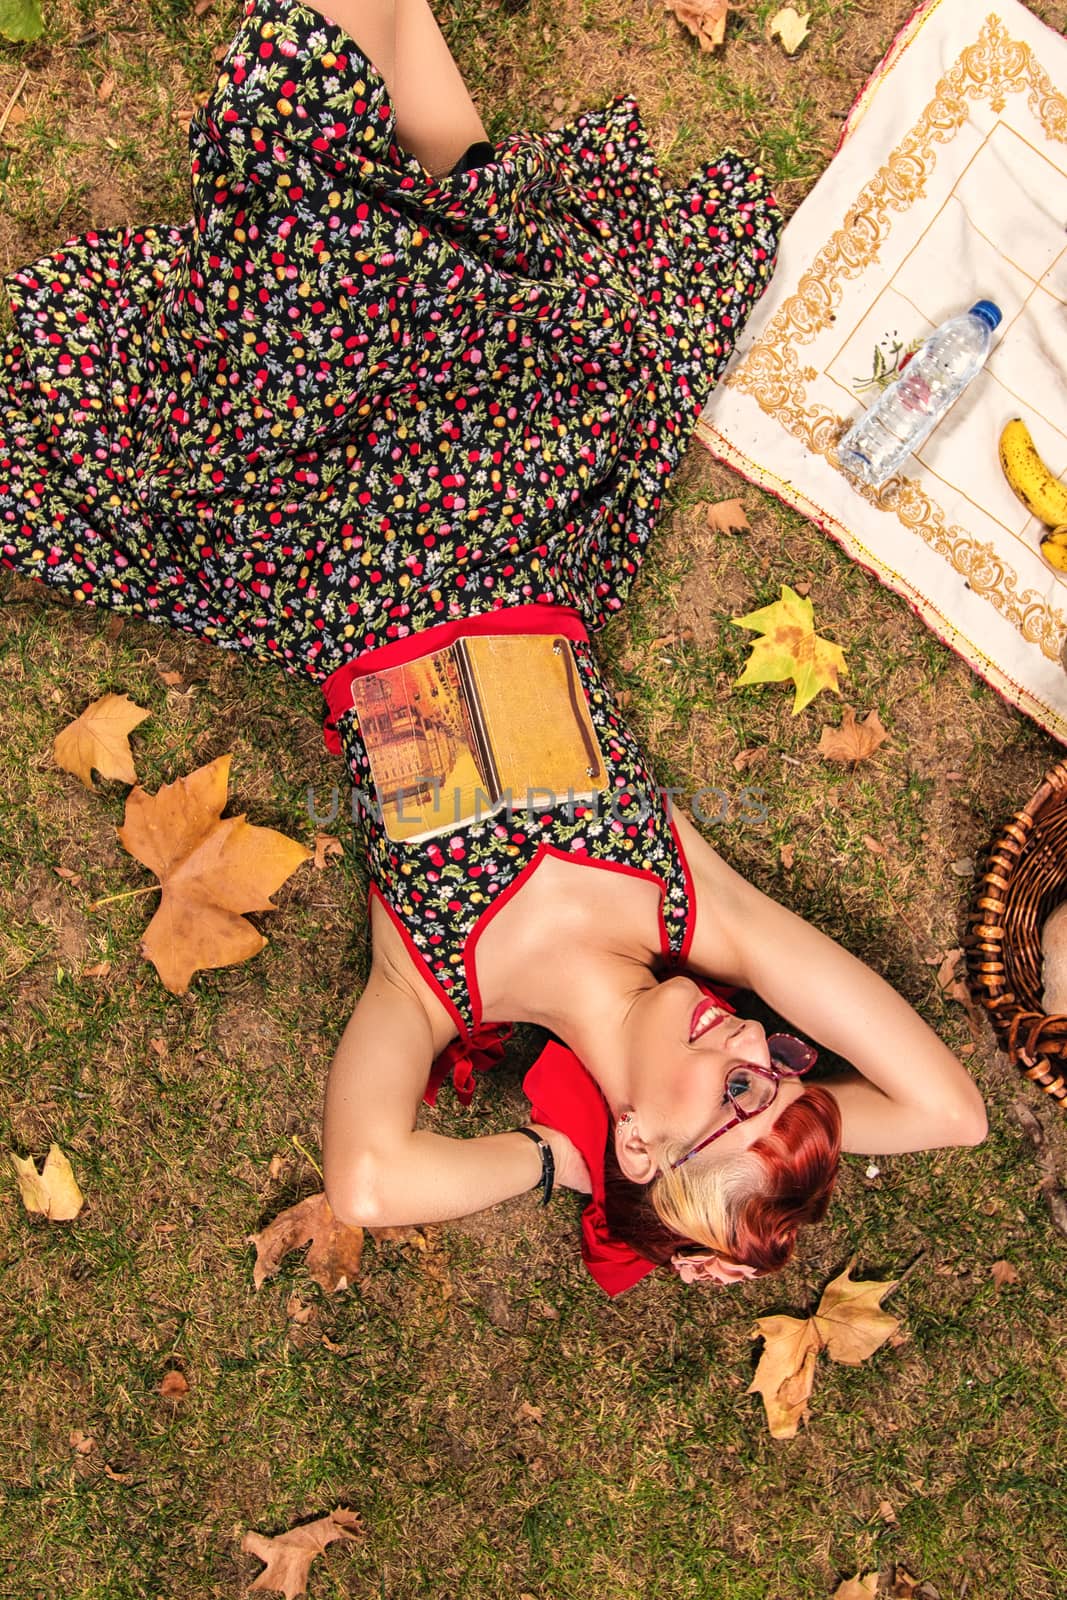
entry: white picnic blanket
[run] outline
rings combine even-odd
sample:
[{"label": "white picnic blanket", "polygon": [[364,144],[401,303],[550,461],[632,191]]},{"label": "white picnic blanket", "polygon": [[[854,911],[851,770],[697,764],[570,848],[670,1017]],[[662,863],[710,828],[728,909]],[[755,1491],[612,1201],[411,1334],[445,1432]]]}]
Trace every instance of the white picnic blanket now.
[{"label": "white picnic blanket", "polygon": [[[996,447],[1004,421],[1022,415],[1050,468],[1067,475],[1067,40],[1038,21],[1018,0],[929,0],[911,18],[853,106],[837,155],[784,232],[780,264],[697,428],[709,450],[815,521],[850,554],[915,606],[930,627],[1012,703],[1067,743],[1067,675],[1059,657],[1067,634],[1067,578],[1051,570],[1037,548],[1044,528],[1027,513],[1002,476]],[[877,491],[857,488],[833,464],[833,449],[846,424],[877,397],[877,385],[935,325],[981,298],[992,298],[1005,314],[986,367],[902,473]]]}]

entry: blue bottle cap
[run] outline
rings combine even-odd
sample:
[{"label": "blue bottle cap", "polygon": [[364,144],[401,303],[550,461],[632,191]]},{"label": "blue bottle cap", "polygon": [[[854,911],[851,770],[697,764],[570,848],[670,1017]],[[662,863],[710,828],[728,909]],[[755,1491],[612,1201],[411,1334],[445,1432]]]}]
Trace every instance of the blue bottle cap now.
[{"label": "blue bottle cap", "polygon": [[983,299],[973,305],[970,309],[970,314],[978,317],[985,322],[991,331],[995,331],[1002,320],[1002,314],[1000,308],[992,301]]}]

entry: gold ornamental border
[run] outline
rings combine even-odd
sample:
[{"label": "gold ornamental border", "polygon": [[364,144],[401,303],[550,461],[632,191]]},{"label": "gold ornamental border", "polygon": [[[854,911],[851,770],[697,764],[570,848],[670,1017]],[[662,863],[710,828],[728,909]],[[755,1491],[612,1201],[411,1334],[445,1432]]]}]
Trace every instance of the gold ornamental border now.
[{"label": "gold ornamental border", "polygon": [[[824,246],[736,370],[724,382],[747,394],[813,452],[831,463],[845,420],[820,405],[806,405],[805,384],[818,376],[814,367],[801,365],[796,351],[830,325],[846,285],[876,259],[889,230],[891,213],[903,211],[924,193],[926,181],[937,162],[935,146],[950,143],[968,120],[970,101],[986,99],[999,115],[1009,94],[1028,92],[1028,105],[1050,141],[1067,142],[1067,97],[1056,90],[1028,44],[1011,38],[999,17],[990,14],[977,37],[939,81],[932,101],[859,195],[844,222]],[[905,528],[916,533],[958,572],[974,592],[991,602],[1029,643],[1036,644],[1047,658],[1058,661],[1067,628],[1067,616],[1032,589],[1020,591],[1018,575],[989,543],[977,540],[962,527],[947,524],[941,510],[914,480],[904,479],[890,504],[882,492],[855,486],[874,507],[894,511]]]}]

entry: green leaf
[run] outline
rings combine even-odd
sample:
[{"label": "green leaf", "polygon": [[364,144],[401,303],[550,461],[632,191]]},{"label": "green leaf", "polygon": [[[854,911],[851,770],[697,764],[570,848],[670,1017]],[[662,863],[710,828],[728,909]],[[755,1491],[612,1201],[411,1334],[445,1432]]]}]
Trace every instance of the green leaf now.
[{"label": "green leaf", "polygon": [[824,687],[838,693],[838,673],[848,674],[844,654],[837,645],[818,637],[814,630],[812,603],[787,585],[782,585],[781,600],[745,616],[731,619],[734,624],[764,635],[753,647],[744,672],[734,685],[792,680],[797,688],[792,713],[797,715]]},{"label": "green leaf", "polygon": [[39,37],[43,30],[43,22],[40,0],[0,0],[0,34],[13,41],[20,42],[33,40]]}]

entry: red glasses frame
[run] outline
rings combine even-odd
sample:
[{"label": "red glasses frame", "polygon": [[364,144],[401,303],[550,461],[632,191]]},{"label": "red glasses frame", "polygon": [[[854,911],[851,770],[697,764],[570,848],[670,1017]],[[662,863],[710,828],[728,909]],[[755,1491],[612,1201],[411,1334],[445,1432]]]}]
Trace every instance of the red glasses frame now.
[{"label": "red glasses frame", "polygon": [[[768,1069],[757,1063],[739,1063],[731,1072],[742,1070],[755,1073],[773,1083],[773,1092],[766,1104],[749,1113],[736,1104],[733,1117],[677,1160],[671,1163],[671,1171],[676,1169],[733,1128],[769,1109],[777,1099],[779,1083],[784,1079],[800,1077],[810,1071],[819,1056],[815,1047],[790,1034],[774,1034],[767,1037],[767,1044],[772,1064]],[[793,1065],[788,1058],[790,1053],[803,1064]],[[727,1073],[727,1084],[731,1074]]]}]

